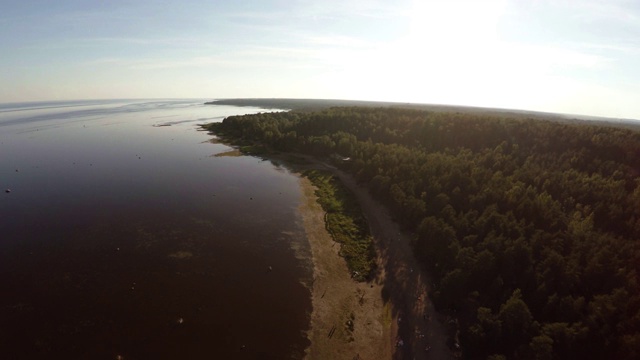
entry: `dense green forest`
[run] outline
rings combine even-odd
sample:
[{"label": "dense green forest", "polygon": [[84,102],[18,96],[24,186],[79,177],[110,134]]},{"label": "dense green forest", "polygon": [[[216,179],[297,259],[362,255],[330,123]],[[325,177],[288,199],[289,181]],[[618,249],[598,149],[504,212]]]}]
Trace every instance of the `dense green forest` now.
[{"label": "dense green forest", "polygon": [[230,117],[209,127],[217,132],[258,142],[277,150],[299,152],[332,158],[383,202],[404,226],[415,233],[414,252],[434,277],[433,300],[439,310],[457,317],[461,331],[460,337],[466,359],[565,359],[569,358],[640,359],[640,294],[638,280],[640,262],[640,132],[612,127],[457,113],[441,113],[393,108],[333,108],[319,112],[282,112]]}]

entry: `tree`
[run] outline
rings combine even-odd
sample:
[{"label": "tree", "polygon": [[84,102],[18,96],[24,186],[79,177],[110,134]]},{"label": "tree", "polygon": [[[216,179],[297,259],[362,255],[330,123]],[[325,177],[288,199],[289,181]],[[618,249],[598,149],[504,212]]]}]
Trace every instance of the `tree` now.
[{"label": "tree", "polygon": [[533,318],[527,304],[523,301],[520,289],[516,289],[511,296],[500,308],[497,318],[501,321],[504,347],[513,351],[517,346],[530,341],[532,331]]},{"label": "tree", "polygon": [[553,360],[553,340],[546,335],[540,335],[532,338],[532,339],[529,345],[533,354],[534,359],[539,360]]}]

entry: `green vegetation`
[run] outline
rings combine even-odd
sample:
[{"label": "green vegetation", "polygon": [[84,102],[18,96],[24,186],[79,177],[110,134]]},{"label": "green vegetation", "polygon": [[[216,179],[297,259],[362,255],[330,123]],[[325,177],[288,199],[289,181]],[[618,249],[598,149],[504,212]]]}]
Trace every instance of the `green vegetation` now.
[{"label": "green vegetation", "polygon": [[239,149],[243,154],[254,155],[263,155],[268,153],[269,152],[267,148],[265,146],[257,144],[254,144],[250,145],[244,145],[239,148]]},{"label": "green vegetation", "polygon": [[460,340],[466,358],[544,359],[593,358],[638,359],[640,353],[640,132],[612,127],[468,113],[429,112],[405,109],[333,108],[313,113],[290,112],[228,117],[219,127],[226,134],[261,143],[278,150],[299,152],[325,157],[337,154],[351,159],[337,164],[367,186],[373,195],[386,205],[402,224],[415,232],[414,253],[431,272],[434,282],[432,297],[439,310],[456,317],[460,326]]},{"label": "green vegetation", "polygon": [[[256,141],[231,134],[231,135],[225,133],[220,123],[211,123],[209,124],[201,125],[202,128],[218,136],[223,142],[228,143],[236,147],[241,154],[252,155],[256,155],[256,156],[268,154],[271,150],[261,143]],[[234,152],[228,152],[217,155],[220,156],[225,156]]]},{"label": "green vegetation", "polygon": [[336,242],[341,244],[340,254],[345,258],[349,269],[355,280],[362,281],[368,279],[375,267],[374,256],[375,256],[368,224],[353,194],[347,190],[337,178],[329,173],[311,169],[303,174],[317,187],[316,193],[318,201],[326,213],[325,222],[328,231]]}]

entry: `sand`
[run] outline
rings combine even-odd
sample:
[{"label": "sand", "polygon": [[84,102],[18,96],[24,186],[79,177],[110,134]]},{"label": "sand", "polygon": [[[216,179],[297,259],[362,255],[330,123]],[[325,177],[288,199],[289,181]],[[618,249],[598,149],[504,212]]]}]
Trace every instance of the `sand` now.
[{"label": "sand", "polygon": [[[452,359],[453,355],[446,343],[451,334],[444,325],[445,319],[436,312],[428,297],[429,279],[413,255],[410,244],[411,234],[403,233],[384,207],[371,198],[367,190],[357,184],[351,176],[327,164],[301,154],[313,167],[331,171],[352,191],[358,200],[369,223],[377,254],[378,271],[373,281],[360,283],[351,279],[345,260],[338,255],[339,245],[333,241],[324,224],[324,212],[316,200],[315,188],[307,178],[299,178],[305,199],[300,207],[304,228],[310,244],[314,269],[314,276],[312,288],[312,313],[308,335],[311,345],[306,351],[306,359]],[[401,340],[404,346],[397,346]]]},{"label": "sand", "polygon": [[317,202],[314,193],[315,188],[307,178],[301,178],[304,200],[300,210],[303,218],[304,227],[311,247],[314,267],[314,274],[312,290],[312,307],[311,324],[308,336],[312,344],[307,350],[307,359],[390,359],[392,347],[391,325],[392,321],[390,302],[385,303],[381,297],[382,286],[375,281],[370,283],[359,283],[351,279],[344,259],[338,255],[339,244],[335,243],[324,227],[324,212]]}]

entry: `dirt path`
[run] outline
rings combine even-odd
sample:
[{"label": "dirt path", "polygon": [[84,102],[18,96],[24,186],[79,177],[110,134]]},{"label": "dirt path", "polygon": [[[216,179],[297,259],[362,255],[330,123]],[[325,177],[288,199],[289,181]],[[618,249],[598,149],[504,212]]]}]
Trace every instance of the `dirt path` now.
[{"label": "dirt path", "polygon": [[398,347],[392,359],[449,359],[454,358],[446,344],[447,336],[446,330],[427,295],[429,281],[426,273],[422,271],[412,252],[409,235],[401,233],[399,226],[392,220],[386,208],[373,199],[365,188],[360,187],[351,176],[331,166],[325,164],[356,196],[368,220],[371,230],[385,274],[384,291],[389,297],[393,306],[393,316],[397,340],[403,342],[404,346]]},{"label": "dirt path", "polygon": [[[378,254],[378,272],[372,283],[358,283],[350,279],[344,259],[338,256],[338,245],[334,243],[324,228],[324,213],[316,202],[313,187],[307,179],[301,179],[306,198],[301,210],[311,246],[314,260],[313,310],[309,337],[312,343],[307,352],[307,359],[452,359],[453,355],[446,344],[447,334],[443,321],[434,310],[431,302],[427,296],[429,280],[415,259],[410,244],[410,236],[402,233],[385,208],[373,199],[365,188],[360,187],[350,175],[328,164],[319,162],[311,157],[301,156],[309,161],[337,175],[345,186],[355,194],[369,223]],[[353,314],[354,330],[350,332],[348,322]]]}]

